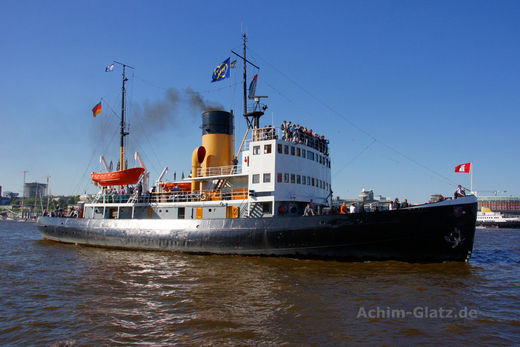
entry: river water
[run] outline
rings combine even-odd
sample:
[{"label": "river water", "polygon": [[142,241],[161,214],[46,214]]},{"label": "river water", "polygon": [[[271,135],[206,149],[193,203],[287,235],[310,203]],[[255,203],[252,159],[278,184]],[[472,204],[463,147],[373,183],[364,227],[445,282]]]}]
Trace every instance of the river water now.
[{"label": "river water", "polygon": [[491,344],[510,345],[520,344],[520,230],[477,230],[473,256],[469,263],[413,264],[390,261],[380,262],[350,263],[254,257],[191,255],[178,253],[114,250],[52,243],[42,240],[35,224],[0,220],[0,345],[211,345],[376,345],[455,344],[487,346]]}]

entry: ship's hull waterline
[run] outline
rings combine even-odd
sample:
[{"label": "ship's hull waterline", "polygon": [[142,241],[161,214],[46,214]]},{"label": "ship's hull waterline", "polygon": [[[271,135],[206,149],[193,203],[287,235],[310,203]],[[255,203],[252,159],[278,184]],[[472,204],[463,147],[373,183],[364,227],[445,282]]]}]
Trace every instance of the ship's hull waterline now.
[{"label": "ship's hull waterline", "polygon": [[42,235],[46,240],[84,245],[117,248],[220,254],[328,259],[355,261],[374,260],[398,260],[416,262],[467,261],[471,255],[474,239],[477,204],[476,198],[468,197],[460,199],[393,211],[372,212],[342,215],[327,215],[307,217],[292,217],[182,220],[160,219],[95,219],[39,217],[38,224]]}]

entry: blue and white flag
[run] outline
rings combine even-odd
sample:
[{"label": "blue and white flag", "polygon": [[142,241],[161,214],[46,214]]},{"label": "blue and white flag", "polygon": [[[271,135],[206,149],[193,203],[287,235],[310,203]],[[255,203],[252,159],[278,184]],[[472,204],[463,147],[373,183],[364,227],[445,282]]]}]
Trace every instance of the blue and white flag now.
[{"label": "blue and white flag", "polygon": [[105,72],[111,72],[114,68],[114,64],[110,64],[112,65],[107,66],[105,70]]},{"label": "blue and white flag", "polygon": [[230,75],[230,58],[227,58],[227,59],[216,67],[213,73],[212,80],[211,82],[219,81],[229,77]]}]

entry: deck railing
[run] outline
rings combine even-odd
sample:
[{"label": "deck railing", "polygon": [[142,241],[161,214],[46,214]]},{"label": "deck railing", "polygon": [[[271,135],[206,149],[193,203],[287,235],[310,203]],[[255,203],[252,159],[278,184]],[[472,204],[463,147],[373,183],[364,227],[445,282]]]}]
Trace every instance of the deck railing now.
[{"label": "deck railing", "polygon": [[184,191],[162,192],[145,193],[139,196],[137,192],[132,195],[128,194],[123,195],[115,194],[104,194],[99,196],[93,203],[113,203],[117,204],[124,203],[153,203],[176,202],[196,202],[228,200],[243,200],[248,198],[248,190],[244,188],[239,189],[222,189],[218,191],[201,191],[194,192]]},{"label": "deck railing", "polygon": [[241,165],[231,165],[227,166],[214,167],[206,168],[201,168],[197,169],[197,177],[208,176],[212,176],[227,175],[241,173],[242,169]]}]

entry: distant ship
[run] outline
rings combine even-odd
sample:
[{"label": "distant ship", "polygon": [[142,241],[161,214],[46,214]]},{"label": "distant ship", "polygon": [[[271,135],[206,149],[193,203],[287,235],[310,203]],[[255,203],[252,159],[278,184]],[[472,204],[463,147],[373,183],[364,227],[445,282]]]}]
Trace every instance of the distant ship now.
[{"label": "distant ship", "polygon": [[[303,128],[279,128],[260,126],[260,119],[264,109],[256,96],[253,112],[247,112],[245,41],[244,35],[244,116],[249,126],[238,151],[234,152],[234,114],[226,111],[209,111],[202,114],[202,145],[193,150],[190,177],[180,182],[162,182],[162,175],[150,189],[147,184],[148,173],[142,163],[141,170],[125,171],[123,139],[126,134],[122,121],[120,170],[115,175],[94,173],[91,178],[101,186],[98,195],[83,205],[78,218],[58,218],[43,216],[37,221],[44,240],[94,246],[136,249],[258,256],[274,256],[362,261],[367,260],[396,260],[419,262],[469,261],[473,247],[477,209],[477,198],[473,196],[387,211],[368,211],[360,213],[330,214],[325,213],[332,203],[331,160],[327,139]],[[123,187],[108,187],[123,182],[130,185],[130,193],[114,193]],[[123,104],[125,78],[123,72]]]},{"label": "distant ship", "polygon": [[520,228],[520,217],[516,216],[509,216],[503,213],[491,211],[489,208],[483,207],[480,212],[477,213],[477,226],[485,227],[500,228]]}]

